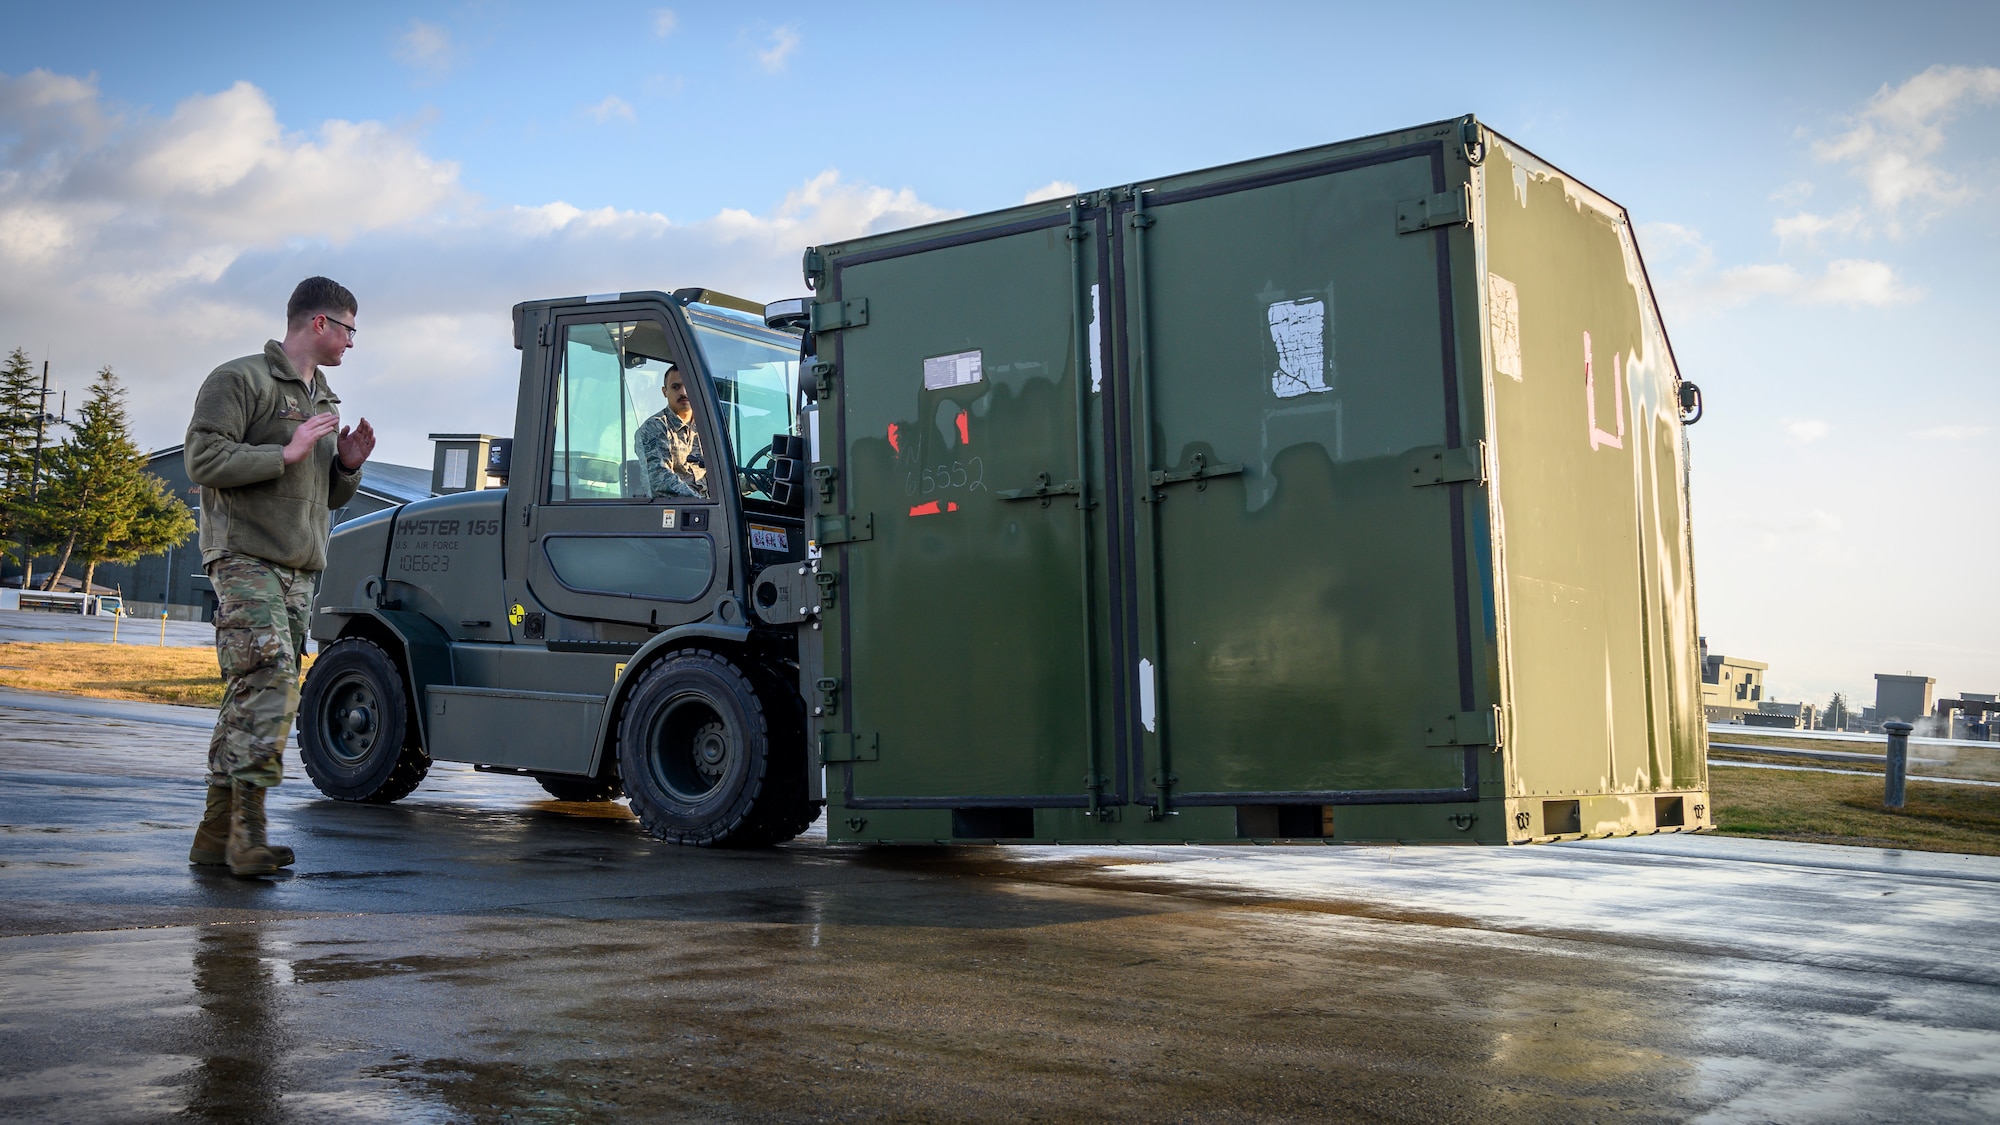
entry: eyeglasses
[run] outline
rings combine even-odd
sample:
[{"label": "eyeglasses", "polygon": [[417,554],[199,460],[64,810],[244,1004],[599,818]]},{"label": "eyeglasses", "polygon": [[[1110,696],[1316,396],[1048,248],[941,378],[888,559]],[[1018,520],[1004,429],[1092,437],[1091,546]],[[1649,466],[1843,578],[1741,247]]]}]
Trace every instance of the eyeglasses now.
[{"label": "eyeglasses", "polygon": [[326,314],[318,314],[328,322],[339,326],[345,329],[352,339],[357,333],[355,326],[340,321]]}]

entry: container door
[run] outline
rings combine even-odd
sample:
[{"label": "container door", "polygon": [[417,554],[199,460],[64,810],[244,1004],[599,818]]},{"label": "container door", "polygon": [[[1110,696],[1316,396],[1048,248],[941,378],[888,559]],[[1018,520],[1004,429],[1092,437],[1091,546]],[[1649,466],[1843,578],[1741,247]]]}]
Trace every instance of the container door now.
[{"label": "container door", "polygon": [[[544,452],[536,461],[515,464],[514,488],[539,499],[531,511],[525,561],[526,586],[538,603],[562,617],[659,628],[707,617],[715,599],[729,589],[728,542],[721,534],[723,517],[705,476],[690,468],[678,488],[645,463],[646,424],[649,418],[671,416],[668,387],[686,391],[692,429],[706,454],[702,470],[727,480],[703,385],[693,376],[670,326],[658,316],[619,310],[588,318],[558,319],[542,425],[535,437]],[[549,640],[564,635],[551,626]]]},{"label": "container door", "polygon": [[1129,750],[1154,795],[1165,781],[1172,805],[1299,805],[1471,799],[1485,717],[1474,711],[1466,575],[1465,477],[1478,478],[1478,454],[1459,420],[1446,228],[1411,227],[1408,205],[1446,189],[1438,145],[1425,144],[1240,180],[1145,192],[1138,221],[1120,221],[1123,331],[1130,361],[1136,588],[1134,694],[1140,738]]},{"label": "container door", "polygon": [[1086,560],[1103,505],[1078,509],[1085,476],[1095,496],[1099,471],[1078,461],[1078,318],[1089,316],[1088,284],[1077,283],[1065,220],[1058,217],[1036,228],[954,244],[919,243],[837,261],[820,294],[867,324],[817,333],[820,356],[868,378],[834,377],[839,409],[822,411],[839,430],[821,434],[820,462],[836,473],[818,516],[825,570],[839,574],[823,692],[818,697],[832,787],[849,808],[1021,808],[1086,805],[1097,684],[1089,657],[1103,601],[1086,586],[1103,578]]}]

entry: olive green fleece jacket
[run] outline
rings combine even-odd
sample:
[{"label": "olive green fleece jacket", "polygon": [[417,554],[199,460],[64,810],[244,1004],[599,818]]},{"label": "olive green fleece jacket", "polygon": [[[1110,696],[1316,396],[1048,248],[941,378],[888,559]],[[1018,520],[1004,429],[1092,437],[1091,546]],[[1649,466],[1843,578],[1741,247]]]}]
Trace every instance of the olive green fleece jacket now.
[{"label": "olive green fleece jacket", "polygon": [[317,370],[309,386],[300,376],[276,340],[266,343],[263,353],[232,360],[211,372],[198,392],[185,440],[184,461],[190,478],[200,487],[199,531],[204,566],[225,554],[240,554],[311,572],[325,569],[330,510],[344,506],[354,495],[362,474],[338,464],[336,433],[320,439],[311,455],[288,467],[282,454],[298,425],[313,415],[337,410],[338,399]]}]

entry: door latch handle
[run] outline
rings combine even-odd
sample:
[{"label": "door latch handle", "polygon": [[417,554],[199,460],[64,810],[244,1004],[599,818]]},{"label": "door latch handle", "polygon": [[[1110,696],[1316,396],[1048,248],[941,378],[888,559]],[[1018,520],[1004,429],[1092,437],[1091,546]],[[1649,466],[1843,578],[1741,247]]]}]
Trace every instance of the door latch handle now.
[{"label": "door latch handle", "polygon": [[1050,472],[1039,472],[1031,487],[994,492],[995,498],[1003,500],[1039,500],[1044,508],[1048,507],[1055,496],[1067,494],[1081,495],[1081,481],[1072,480],[1059,484],[1053,483]]},{"label": "door latch handle", "polygon": [[1191,457],[1187,468],[1155,471],[1150,475],[1151,484],[1156,488],[1183,482],[1194,482],[1198,491],[1205,490],[1210,479],[1240,474],[1245,470],[1241,463],[1209,463],[1204,453],[1196,452]]}]

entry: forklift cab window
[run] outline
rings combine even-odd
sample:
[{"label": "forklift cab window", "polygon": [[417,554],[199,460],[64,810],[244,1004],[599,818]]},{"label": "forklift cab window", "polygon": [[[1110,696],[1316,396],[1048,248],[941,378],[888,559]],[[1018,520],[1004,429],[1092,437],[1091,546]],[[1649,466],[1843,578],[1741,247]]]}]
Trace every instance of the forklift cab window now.
[{"label": "forklift cab window", "polygon": [[664,496],[706,498],[705,466],[694,408],[698,392],[673,359],[662,328],[651,320],[567,325],[564,330],[564,343],[553,403],[549,501],[645,501]]},{"label": "forklift cab window", "polygon": [[772,436],[798,433],[796,417],[799,337],[764,327],[760,318],[699,302],[687,305],[688,318],[708,368],[727,447],[737,468],[737,486],[747,500],[770,500],[773,487]]}]

